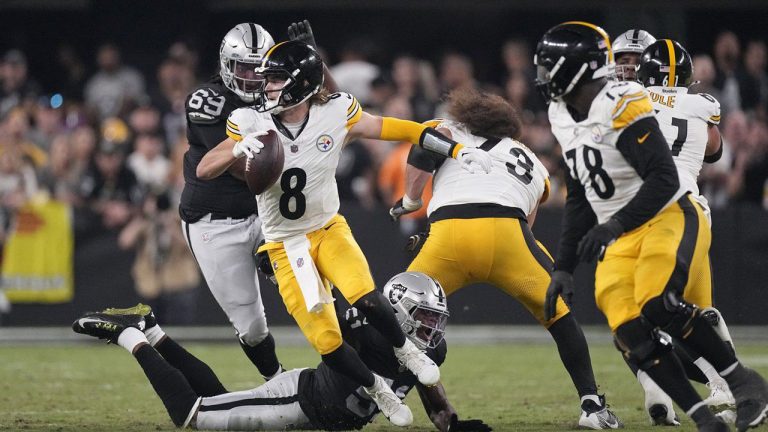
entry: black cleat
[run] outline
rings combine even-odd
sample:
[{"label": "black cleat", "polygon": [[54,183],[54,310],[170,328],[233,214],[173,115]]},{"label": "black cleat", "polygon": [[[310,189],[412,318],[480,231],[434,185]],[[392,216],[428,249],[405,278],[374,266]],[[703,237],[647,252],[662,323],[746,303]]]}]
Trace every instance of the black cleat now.
[{"label": "black cleat", "polygon": [[102,311],[102,313],[115,316],[132,315],[142,315],[146,323],[144,330],[154,327],[157,323],[156,318],[150,306],[140,303],[135,306],[127,308],[108,308]]},{"label": "black cleat", "polygon": [[768,384],[758,373],[751,369],[744,367],[744,376],[738,377],[738,382],[731,385],[731,389],[736,401],[736,414],[737,412],[736,426],[738,431],[743,432],[750,428],[756,427],[765,421],[768,411]]},{"label": "black cleat", "polygon": [[680,424],[679,419],[673,412],[672,416],[669,416],[669,411],[664,404],[654,404],[648,408],[648,413],[651,419],[652,425],[657,426],[679,426]]},{"label": "black cleat", "polygon": [[103,339],[116,344],[119,336],[124,330],[130,327],[143,331],[146,324],[143,316],[139,315],[111,315],[99,312],[91,313],[87,313],[73,323],[72,327],[75,332]]}]

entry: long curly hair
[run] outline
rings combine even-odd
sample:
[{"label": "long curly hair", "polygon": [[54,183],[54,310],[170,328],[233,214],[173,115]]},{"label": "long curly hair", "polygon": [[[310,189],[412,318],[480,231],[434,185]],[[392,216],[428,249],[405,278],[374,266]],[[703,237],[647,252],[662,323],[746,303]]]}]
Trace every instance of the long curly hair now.
[{"label": "long curly hair", "polygon": [[500,138],[509,137],[517,140],[521,132],[522,124],[517,110],[501,96],[486,92],[482,92],[472,87],[461,87],[450,92],[447,97],[448,106],[447,111],[453,119],[464,124],[472,134],[482,136],[491,136]]}]

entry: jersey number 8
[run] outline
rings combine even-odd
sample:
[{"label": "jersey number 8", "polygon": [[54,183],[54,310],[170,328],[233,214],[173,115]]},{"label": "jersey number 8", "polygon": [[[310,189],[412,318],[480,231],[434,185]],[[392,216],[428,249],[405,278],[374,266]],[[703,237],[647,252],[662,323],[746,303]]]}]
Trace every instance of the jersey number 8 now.
[{"label": "jersey number 8", "polygon": [[[306,210],[306,197],[302,192],[307,182],[307,176],[305,171],[300,168],[290,168],[283,173],[280,180],[280,185],[283,193],[280,197],[279,204],[279,209],[282,216],[287,219],[292,220],[296,220],[302,217]],[[294,203],[294,207],[292,211],[290,206],[292,199]]]}]

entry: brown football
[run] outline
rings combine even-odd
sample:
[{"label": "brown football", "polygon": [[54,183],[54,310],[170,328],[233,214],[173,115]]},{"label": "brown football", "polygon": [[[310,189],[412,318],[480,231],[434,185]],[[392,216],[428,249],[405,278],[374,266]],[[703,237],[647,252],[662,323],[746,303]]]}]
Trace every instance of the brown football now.
[{"label": "brown football", "polygon": [[267,135],[258,138],[264,145],[260,152],[252,158],[246,158],[244,174],[246,182],[250,191],[256,195],[261,194],[275,183],[279,178],[282,172],[284,163],[284,154],[283,147],[275,130],[269,130]]}]

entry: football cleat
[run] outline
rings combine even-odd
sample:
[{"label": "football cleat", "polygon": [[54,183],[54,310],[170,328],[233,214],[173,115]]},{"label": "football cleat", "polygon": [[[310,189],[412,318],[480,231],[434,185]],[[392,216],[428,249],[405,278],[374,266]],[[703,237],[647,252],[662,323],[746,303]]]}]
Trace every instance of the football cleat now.
[{"label": "football cleat", "polygon": [[645,393],[645,408],[649,415],[650,419],[652,425],[671,426],[679,426],[680,422],[674,410],[673,402],[669,396],[643,371],[638,371],[638,379]]},{"label": "football cleat", "polygon": [[615,429],[624,428],[623,424],[613,412],[609,410],[603,395],[598,395],[600,403],[599,405],[590,399],[583,400],[581,407],[582,412],[578,423],[580,427],[598,430],[603,429]]},{"label": "football cleat", "polygon": [[371,398],[385,417],[394,425],[402,427],[409,426],[413,421],[413,416],[410,409],[392,390],[387,384],[382,377],[374,374],[375,382],[373,386],[369,389],[364,387],[365,391]]},{"label": "football cleat", "polygon": [[736,404],[735,400],[725,380],[721,378],[710,381],[706,384],[710,391],[710,396],[705,401],[711,411],[716,414],[729,410],[734,411]]},{"label": "football cleat", "polygon": [[146,324],[143,316],[139,315],[111,315],[100,312],[92,312],[85,314],[74,322],[72,326],[73,330],[77,333],[84,334],[106,340],[111,343],[116,343],[119,336],[126,328],[133,327],[143,332]]},{"label": "football cleat", "polygon": [[434,385],[438,383],[440,378],[440,372],[438,366],[407,337],[405,344],[400,348],[395,348],[394,351],[399,362],[414,374],[418,379],[421,384],[428,386]]},{"label": "football cleat", "polygon": [[100,312],[109,315],[117,316],[128,315],[142,315],[145,321],[145,330],[155,326],[157,322],[156,318],[150,306],[140,303],[130,308],[108,308]]},{"label": "football cleat", "polygon": [[758,426],[765,420],[768,413],[768,384],[758,373],[751,369],[744,367],[744,376],[738,378],[738,384],[731,383],[731,390],[735,398],[737,419],[736,424],[738,431],[742,432]]}]

